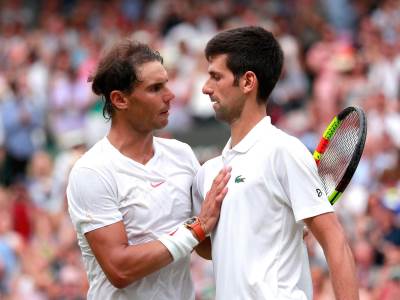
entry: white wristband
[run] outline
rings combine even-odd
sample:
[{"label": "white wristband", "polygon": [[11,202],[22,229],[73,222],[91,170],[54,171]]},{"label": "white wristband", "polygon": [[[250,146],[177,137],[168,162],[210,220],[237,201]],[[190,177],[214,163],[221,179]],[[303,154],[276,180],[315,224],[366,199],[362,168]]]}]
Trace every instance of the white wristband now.
[{"label": "white wristband", "polygon": [[160,237],[159,240],[169,251],[171,253],[174,262],[188,255],[192,252],[193,248],[199,244],[198,240],[194,237],[190,229],[186,228],[184,225],[180,225],[174,233],[170,234],[166,234]]}]

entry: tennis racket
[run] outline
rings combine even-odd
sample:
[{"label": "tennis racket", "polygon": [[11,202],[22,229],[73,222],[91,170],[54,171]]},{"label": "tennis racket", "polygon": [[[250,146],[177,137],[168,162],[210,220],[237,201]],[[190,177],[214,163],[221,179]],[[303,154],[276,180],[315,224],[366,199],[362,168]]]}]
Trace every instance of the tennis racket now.
[{"label": "tennis racket", "polygon": [[337,115],[333,119],[324,132],[322,137],[313,155],[318,167],[318,172],[329,200],[332,205],[337,202],[349,183],[358,165],[364,148],[367,132],[367,124],[365,114],[362,109],[355,107],[347,107]]}]

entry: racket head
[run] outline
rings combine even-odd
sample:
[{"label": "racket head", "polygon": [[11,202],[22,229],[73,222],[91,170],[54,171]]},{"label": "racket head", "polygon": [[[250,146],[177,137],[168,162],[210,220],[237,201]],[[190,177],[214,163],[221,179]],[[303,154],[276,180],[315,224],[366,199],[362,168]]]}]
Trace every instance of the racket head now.
[{"label": "racket head", "polygon": [[338,114],[327,127],[313,155],[318,167],[318,172],[329,200],[332,205],[338,200],[348,185],[356,170],[362,155],[365,143],[367,132],[367,122],[365,114],[361,108],[355,107],[347,107]]}]

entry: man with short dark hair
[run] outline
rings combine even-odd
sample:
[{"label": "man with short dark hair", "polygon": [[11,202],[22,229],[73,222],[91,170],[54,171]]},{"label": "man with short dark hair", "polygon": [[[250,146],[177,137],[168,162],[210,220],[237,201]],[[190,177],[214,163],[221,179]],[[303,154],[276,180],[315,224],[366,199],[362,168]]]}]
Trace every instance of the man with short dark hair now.
[{"label": "man with short dark hair", "polygon": [[232,166],[232,179],[228,184],[229,192],[226,196],[221,211],[220,220],[211,235],[213,264],[216,281],[216,300],[233,299],[272,299],[277,300],[312,299],[312,284],[306,248],[303,239],[304,222],[322,246],[329,265],[334,291],[337,299],[358,299],[354,260],[342,229],[325,194],[320,193],[323,189],[312,155],[300,141],[275,127],[266,113],[266,102],[280,76],[283,63],[283,54],[280,46],[272,34],[260,27],[244,27],[225,31],[218,34],[208,42],[205,52],[209,65],[208,69],[209,77],[203,88],[203,93],[209,95],[218,119],[230,124],[231,136],[221,155],[205,163],[197,174],[193,188],[195,198],[201,199],[210,187],[214,176],[221,167]]}]

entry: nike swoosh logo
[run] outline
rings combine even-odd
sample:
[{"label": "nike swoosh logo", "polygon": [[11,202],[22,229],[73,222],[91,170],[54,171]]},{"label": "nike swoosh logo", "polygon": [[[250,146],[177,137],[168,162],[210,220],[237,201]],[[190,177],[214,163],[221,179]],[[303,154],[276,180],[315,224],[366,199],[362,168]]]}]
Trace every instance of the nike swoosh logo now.
[{"label": "nike swoosh logo", "polygon": [[151,183],[151,185],[154,189],[155,188],[159,186],[165,182],[166,181],[160,181],[162,182],[155,183]]}]

